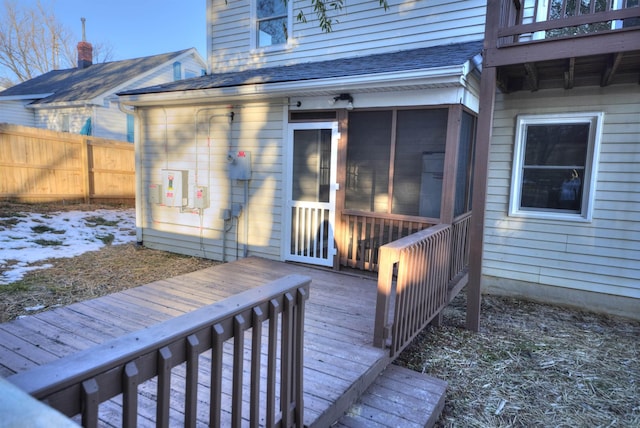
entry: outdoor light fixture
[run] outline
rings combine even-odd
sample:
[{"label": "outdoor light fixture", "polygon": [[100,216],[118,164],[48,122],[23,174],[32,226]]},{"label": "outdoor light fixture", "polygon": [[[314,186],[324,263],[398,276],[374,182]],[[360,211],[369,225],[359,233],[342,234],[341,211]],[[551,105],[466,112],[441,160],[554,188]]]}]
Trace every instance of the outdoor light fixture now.
[{"label": "outdoor light fixture", "polygon": [[336,96],[329,100],[329,105],[333,105],[338,101],[348,101],[347,106],[346,108],[349,110],[353,109],[353,97],[348,93],[342,93],[337,96]]}]

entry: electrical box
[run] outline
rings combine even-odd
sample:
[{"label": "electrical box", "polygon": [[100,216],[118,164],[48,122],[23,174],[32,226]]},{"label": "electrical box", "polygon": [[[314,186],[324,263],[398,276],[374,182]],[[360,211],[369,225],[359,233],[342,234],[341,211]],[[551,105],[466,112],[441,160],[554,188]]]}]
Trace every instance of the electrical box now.
[{"label": "electrical box", "polygon": [[247,151],[240,150],[238,151],[232,151],[228,153],[228,158],[229,166],[228,170],[230,179],[241,180],[251,180],[251,153]]},{"label": "electrical box", "polygon": [[194,203],[194,208],[201,208],[199,209],[209,208],[209,194],[208,187],[202,186],[194,186],[194,193],[193,197]]},{"label": "electrical box", "polygon": [[159,184],[150,184],[148,190],[148,192],[149,196],[148,196],[150,205],[151,204],[160,204],[162,201],[162,186]]},{"label": "electrical box", "polygon": [[187,205],[188,201],[188,171],[182,170],[163,170],[162,197],[162,202],[165,206],[176,207],[182,207]]}]

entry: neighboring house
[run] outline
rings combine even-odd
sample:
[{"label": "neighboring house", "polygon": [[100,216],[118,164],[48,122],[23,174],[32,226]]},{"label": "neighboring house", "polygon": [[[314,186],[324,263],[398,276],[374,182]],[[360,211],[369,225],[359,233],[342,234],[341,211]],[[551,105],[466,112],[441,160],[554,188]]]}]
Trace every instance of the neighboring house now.
[{"label": "neighboring house", "polygon": [[[488,6],[486,47],[482,80],[485,87],[479,120],[478,155],[481,159],[488,148],[488,184],[484,238],[483,283],[486,290],[610,312],[640,318],[640,84],[640,8],[637,0],[614,2],[586,1],[575,3],[558,0],[546,2],[525,1],[520,11],[512,0],[489,0]],[[581,9],[577,12],[569,7],[577,4]]]},{"label": "neighboring house", "polygon": [[91,135],[104,138],[133,142],[134,136],[134,123],[133,116],[121,111],[116,93],[119,91],[160,84],[202,75],[207,66],[194,48],[147,57],[102,63],[92,64],[90,43],[80,42],[78,46],[79,58],[78,68],[51,71],[0,92],[0,123],[9,123],[58,131]]}]

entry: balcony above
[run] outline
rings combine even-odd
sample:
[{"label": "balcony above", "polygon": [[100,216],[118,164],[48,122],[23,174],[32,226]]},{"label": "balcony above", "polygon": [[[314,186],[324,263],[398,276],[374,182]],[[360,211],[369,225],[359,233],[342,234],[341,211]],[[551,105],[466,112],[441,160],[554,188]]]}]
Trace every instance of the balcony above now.
[{"label": "balcony above", "polygon": [[484,60],[484,67],[498,67],[498,86],[505,92],[558,88],[569,89],[576,86],[640,83],[640,0],[488,0]]}]

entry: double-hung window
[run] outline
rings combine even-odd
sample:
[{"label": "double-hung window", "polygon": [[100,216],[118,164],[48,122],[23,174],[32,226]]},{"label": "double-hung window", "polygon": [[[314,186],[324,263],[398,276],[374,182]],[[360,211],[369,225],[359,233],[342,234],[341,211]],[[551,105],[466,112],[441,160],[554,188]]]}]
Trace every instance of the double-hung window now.
[{"label": "double-hung window", "polygon": [[288,2],[284,0],[254,0],[255,8],[255,30],[254,41],[255,47],[260,48],[277,45],[283,45],[287,43],[290,23]]},{"label": "double-hung window", "polygon": [[603,113],[576,113],[560,115],[530,115],[518,117],[512,175],[511,194],[509,212],[513,215],[583,221],[590,221],[592,215],[595,187],[596,168],[603,117]]}]

